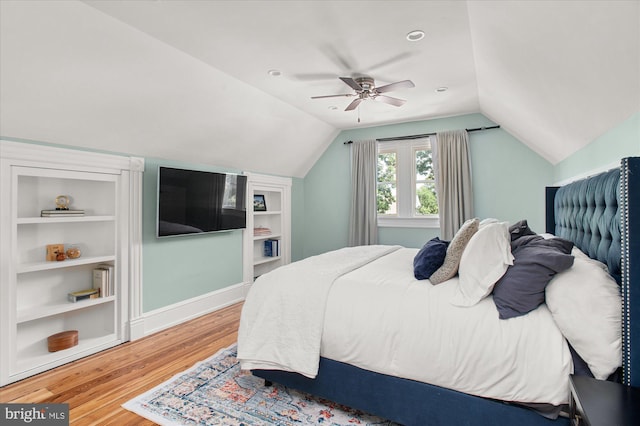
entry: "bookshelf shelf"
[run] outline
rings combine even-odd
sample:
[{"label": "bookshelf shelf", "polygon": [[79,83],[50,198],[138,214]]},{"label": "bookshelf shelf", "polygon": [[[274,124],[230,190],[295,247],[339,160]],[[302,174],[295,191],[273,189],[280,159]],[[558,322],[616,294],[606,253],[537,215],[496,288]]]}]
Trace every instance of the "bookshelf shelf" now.
[{"label": "bookshelf shelf", "polygon": [[50,305],[34,307],[17,312],[17,322],[18,324],[39,319],[61,314],[102,304],[116,301],[116,296],[109,296],[107,297],[102,297],[75,302],[64,302]]},{"label": "bookshelf shelf", "polygon": [[282,234],[278,234],[273,234],[261,236],[254,236],[253,239],[255,241],[262,241],[270,239],[280,239],[282,238]]},{"label": "bookshelf shelf", "polygon": [[257,211],[252,213],[256,216],[266,216],[273,215],[277,216],[278,215],[282,215],[282,212],[278,210],[279,211]]},{"label": "bookshelf shelf", "polygon": [[15,221],[18,225],[33,224],[51,224],[62,223],[85,222],[115,221],[116,217],[112,215],[107,215],[103,216],[91,216],[69,217],[29,217],[19,218]]},{"label": "bookshelf shelf", "polygon": [[254,259],[254,265],[261,265],[273,262],[278,262],[283,258],[280,256],[274,256],[272,257],[259,257]]},{"label": "bookshelf shelf", "polygon": [[27,263],[18,265],[16,273],[20,274],[24,273],[57,269],[70,268],[76,266],[98,263],[111,262],[115,260],[115,255],[106,255],[104,256],[85,256],[78,259],[68,259],[60,262],[54,261],[47,261]]}]

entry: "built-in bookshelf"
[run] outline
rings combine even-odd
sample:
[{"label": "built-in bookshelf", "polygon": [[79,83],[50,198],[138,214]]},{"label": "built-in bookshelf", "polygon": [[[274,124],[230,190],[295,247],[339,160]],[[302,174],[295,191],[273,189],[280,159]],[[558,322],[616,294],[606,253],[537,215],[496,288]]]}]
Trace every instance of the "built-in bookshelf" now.
[{"label": "built-in bookshelf", "polygon": [[[34,147],[0,140],[0,197],[3,201],[0,213],[0,262],[2,267],[0,293],[0,359],[2,366],[0,385],[9,383],[121,343],[128,340],[129,294],[131,222],[130,158],[40,146],[38,155],[28,155]],[[96,294],[86,298],[69,296],[73,293],[93,288],[93,270],[101,267],[110,270],[113,288],[111,294]],[[63,332],[77,330],[77,344],[67,348],[49,352],[48,337]],[[56,210],[56,197],[66,195],[70,200],[69,209],[80,209],[81,213],[49,215],[45,210]],[[48,246],[59,247],[62,257],[47,260]]]},{"label": "built-in bookshelf", "polygon": [[291,201],[291,179],[278,177],[253,174],[248,174],[248,189],[249,199],[247,227],[245,237],[245,280],[253,280],[259,276],[280,266],[290,263]]}]

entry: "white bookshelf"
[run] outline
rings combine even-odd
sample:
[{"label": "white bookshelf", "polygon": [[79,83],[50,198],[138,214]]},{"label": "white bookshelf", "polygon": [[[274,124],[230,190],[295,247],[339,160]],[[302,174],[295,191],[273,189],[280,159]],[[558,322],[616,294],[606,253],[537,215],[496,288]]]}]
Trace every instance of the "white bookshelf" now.
[{"label": "white bookshelf", "polygon": [[[130,277],[130,251],[131,231],[140,232],[131,228],[131,196],[139,197],[140,193],[131,189],[130,158],[40,146],[38,155],[32,155],[33,146],[0,140],[0,196],[3,201],[0,213],[0,261],[2,267],[0,293],[0,359],[2,366],[0,385],[7,384],[121,343],[128,340]],[[68,301],[68,293],[92,287],[92,270],[105,264],[113,266],[114,295],[74,302]],[[57,195],[71,196],[71,208],[84,210],[84,216],[57,217],[40,217],[41,210],[54,209]],[[47,336],[69,330],[78,330],[78,345],[55,352],[48,352]],[[47,244],[64,244],[65,250],[72,245],[82,251],[79,258],[60,261],[46,261]]]},{"label": "white bookshelf", "polygon": [[[255,174],[248,174],[248,189],[249,201],[247,227],[245,235],[245,281],[252,281],[257,277],[280,266],[290,263],[291,203],[291,179]],[[278,253],[265,257],[264,248],[266,240],[276,240],[279,248]],[[253,211],[253,205],[254,195],[264,196],[267,211]],[[269,229],[269,234],[263,235],[254,233],[255,228]]]}]

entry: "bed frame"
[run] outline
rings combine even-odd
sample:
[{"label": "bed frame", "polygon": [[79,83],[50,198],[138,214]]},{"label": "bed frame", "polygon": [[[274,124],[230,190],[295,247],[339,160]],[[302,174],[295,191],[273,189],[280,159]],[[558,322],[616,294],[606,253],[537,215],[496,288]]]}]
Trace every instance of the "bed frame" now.
[{"label": "bed frame", "polygon": [[[547,231],[570,240],[588,255],[605,263],[620,285],[623,299],[623,376],[623,384],[640,387],[640,326],[640,283],[635,283],[640,277],[640,176],[640,156],[622,159],[620,168],[560,187],[547,188]],[[295,373],[272,370],[254,370],[253,374],[264,379],[306,392],[409,426],[440,425],[476,425],[517,424],[521,426],[538,425],[569,425],[569,419],[565,417],[550,420],[529,409],[499,401],[479,397],[411,380],[380,374],[321,357],[317,378],[310,379]]]}]

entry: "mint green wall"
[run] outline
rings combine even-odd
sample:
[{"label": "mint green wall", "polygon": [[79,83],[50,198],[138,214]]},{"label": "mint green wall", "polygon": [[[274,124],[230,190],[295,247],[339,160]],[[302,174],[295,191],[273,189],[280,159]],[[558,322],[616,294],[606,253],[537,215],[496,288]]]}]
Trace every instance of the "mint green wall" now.
[{"label": "mint green wall", "polygon": [[[374,127],[345,130],[340,133],[306,176],[304,182],[305,205],[304,240],[304,257],[347,246],[348,238],[348,224],[350,189],[350,156],[348,146],[344,146],[344,141],[428,133],[440,131],[495,125],[480,113],[461,116]],[[526,218],[534,230],[544,231],[544,187],[552,182],[553,170],[551,165],[502,129],[470,133],[470,140],[475,199],[474,204],[476,217],[494,217],[512,222]],[[409,247],[420,247],[429,239],[439,235],[439,229],[379,228],[379,243],[384,244],[398,244]]]},{"label": "mint green wall", "polygon": [[640,113],[636,113],[619,125],[610,130],[585,147],[559,163],[554,168],[554,182],[559,182],[581,174],[589,172],[618,162],[623,157],[640,155]]},{"label": "mint green wall", "polygon": [[541,233],[545,231],[545,187],[553,184],[553,166],[506,131],[500,130],[489,130],[487,131],[470,133],[470,141],[473,177],[474,181],[474,203],[475,215],[481,218],[494,217],[512,223],[526,218],[531,229]]},{"label": "mint green wall", "polygon": [[235,171],[147,158],[145,162],[145,171],[143,175],[143,207],[142,211],[143,235],[143,311],[146,312],[211,292],[243,281],[242,246],[242,231],[236,231],[162,238],[156,238],[157,174],[159,165],[211,171]]},{"label": "mint green wall", "polygon": [[301,260],[304,255],[304,234],[305,212],[305,204],[304,179],[298,178],[292,178],[291,199],[292,208],[291,215],[291,260],[294,261]]}]

